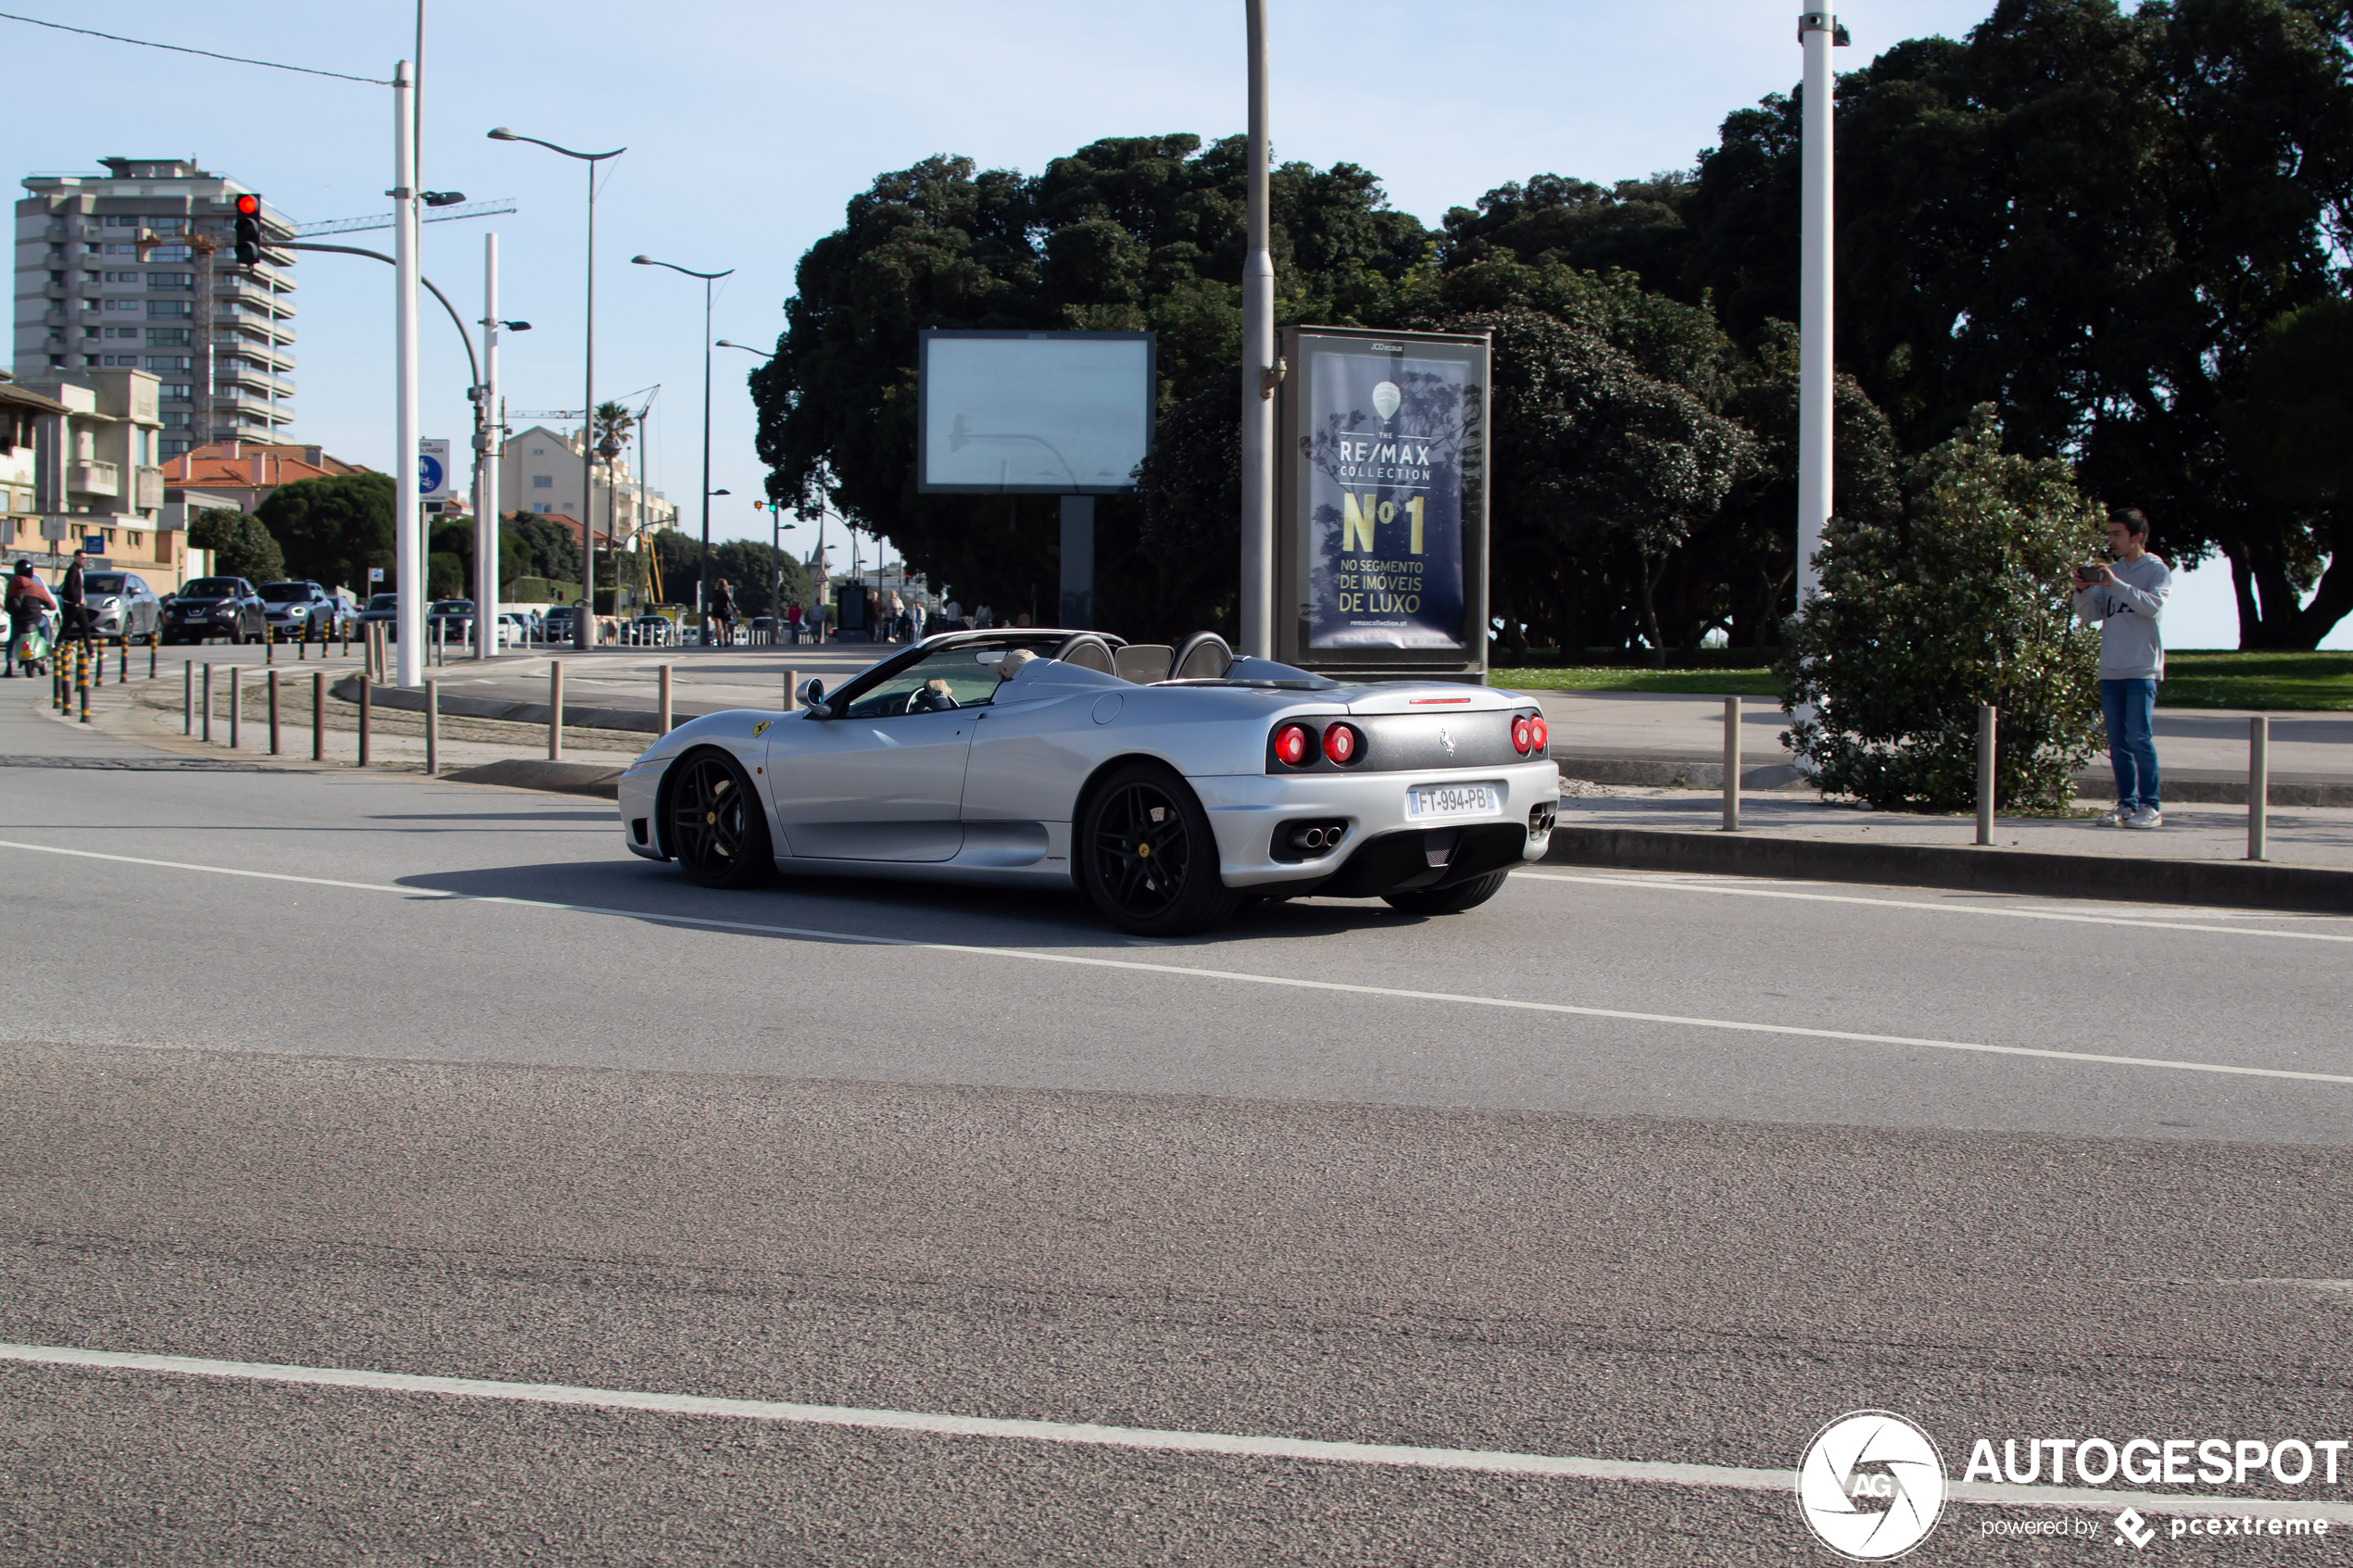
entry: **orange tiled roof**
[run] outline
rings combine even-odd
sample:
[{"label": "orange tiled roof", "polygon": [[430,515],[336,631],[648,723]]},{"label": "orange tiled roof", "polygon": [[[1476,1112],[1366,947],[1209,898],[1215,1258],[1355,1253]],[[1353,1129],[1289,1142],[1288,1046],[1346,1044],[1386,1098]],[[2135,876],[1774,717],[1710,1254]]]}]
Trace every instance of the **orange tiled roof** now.
[{"label": "orange tiled roof", "polygon": [[368,471],[321,452],[318,463],[308,460],[308,448],[297,445],[241,442],[234,444],[235,456],[231,456],[226,444],[213,444],[167,460],[164,469],[166,484],[198,489],[275,487],[305,480]]}]

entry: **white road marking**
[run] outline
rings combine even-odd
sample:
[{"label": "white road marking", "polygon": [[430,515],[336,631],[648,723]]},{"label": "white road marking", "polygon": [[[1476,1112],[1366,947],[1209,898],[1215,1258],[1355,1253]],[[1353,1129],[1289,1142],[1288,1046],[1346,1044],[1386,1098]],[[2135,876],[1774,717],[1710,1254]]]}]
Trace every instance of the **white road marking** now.
[{"label": "white road marking", "polygon": [[4,848],[156,868],[395,895],[414,899],[489,904],[622,919],[696,929],[957,954],[1001,961],[1011,960],[1315,991],[1816,1040],[1898,1047],[2104,1065],[2353,1085],[2350,1074],[1967,1042],[1452,993],[1098,957],[1013,947],[989,947],[579,904],[341,880],[184,862],[1,840]]},{"label": "white road marking", "polygon": [[[2031,909],[1982,907],[1946,902],[1795,892],[1774,888],[1745,887],[1666,878],[1582,875],[1521,871],[1515,876],[1529,880],[1864,906],[1916,909],[1976,916],[1990,916],[2283,939],[2353,944],[2353,933],[2291,931]],[[2276,919],[2313,918],[2283,911]],[[2247,918],[2271,918],[2265,913],[2250,912]]]},{"label": "white road marking", "polygon": [[[872,1409],[135,1353],[0,1343],[0,1361],[40,1365],[620,1410],[907,1433],[1259,1458],[1768,1491],[1794,1491],[1794,1471],[1323,1440]],[[1951,1500],[2003,1506],[2057,1506],[2108,1511],[2133,1505],[2145,1512],[2192,1515],[2322,1518],[2353,1524],[2353,1504],[2188,1497],[2062,1487],[1958,1482],[1946,1488]]]}]

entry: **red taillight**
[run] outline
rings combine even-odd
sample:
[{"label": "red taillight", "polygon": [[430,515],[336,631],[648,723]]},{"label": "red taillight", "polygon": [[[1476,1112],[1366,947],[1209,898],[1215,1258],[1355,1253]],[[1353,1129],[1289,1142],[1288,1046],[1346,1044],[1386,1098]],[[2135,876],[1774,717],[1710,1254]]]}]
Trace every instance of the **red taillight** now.
[{"label": "red taillight", "polygon": [[1511,727],[1511,740],[1516,753],[1526,756],[1530,748],[1530,721],[1524,716],[1515,716]]},{"label": "red taillight", "polygon": [[1286,766],[1301,766],[1308,757],[1311,741],[1310,732],[1303,726],[1294,722],[1280,727],[1274,736],[1273,746],[1277,759]]},{"label": "red taillight", "polygon": [[1545,720],[1539,716],[1529,719],[1530,753],[1548,754],[1548,728]]},{"label": "red taillight", "polygon": [[1323,742],[1324,754],[1336,765],[1345,766],[1353,762],[1359,754],[1361,737],[1352,726],[1344,723],[1334,723],[1325,731]]}]

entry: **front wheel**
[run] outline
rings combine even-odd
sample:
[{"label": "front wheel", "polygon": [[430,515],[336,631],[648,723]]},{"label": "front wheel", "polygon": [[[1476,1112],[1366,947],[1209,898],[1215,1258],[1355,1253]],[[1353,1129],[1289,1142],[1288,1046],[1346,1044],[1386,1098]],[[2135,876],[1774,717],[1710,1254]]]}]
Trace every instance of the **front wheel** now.
[{"label": "front wheel", "polygon": [[1463,912],[1486,901],[1501,889],[1508,874],[1508,871],[1498,871],[1446,887],[1415,890],[1384,896],[1384,901],[1401,911],[1415,914],[1440,914]]},{"label": "front wheel", "polygon": [[667,792],[671,847],[686,874],[706,887],[735,889],[756,885],[774,870],[764,810],[749,781],[734,759],[722,752],[706,750],[690,754],[675,765]]},{"label": "front wheel", "polygon": [[1207,816],[1190,789],[1173,771],[1153,763],[1134,763],[1119,769],[1095,792],[1081,821],[1075,851],[1081,884],[1099,910],[1116,926],[1140,936],[1170,936],[1198,932],[1227,919],[1240,901],[1221,881],[1217,847]]}]

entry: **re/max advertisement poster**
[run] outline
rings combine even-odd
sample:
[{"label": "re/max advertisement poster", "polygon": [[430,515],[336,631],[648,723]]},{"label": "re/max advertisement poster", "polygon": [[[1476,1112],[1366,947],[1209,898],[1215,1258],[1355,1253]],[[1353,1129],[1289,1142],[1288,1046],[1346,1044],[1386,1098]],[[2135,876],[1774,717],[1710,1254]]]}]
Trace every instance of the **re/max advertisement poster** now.
[{"label": "re/max advertisement poster", "polygon": [[1468,367],[1457,359],[1418,358],[1408,354],[1321,350],[1313,356],[1302,433],[1309,435],[1304,548],[1310,648],[1461,649],[1465,617],[1464,460]]}]

